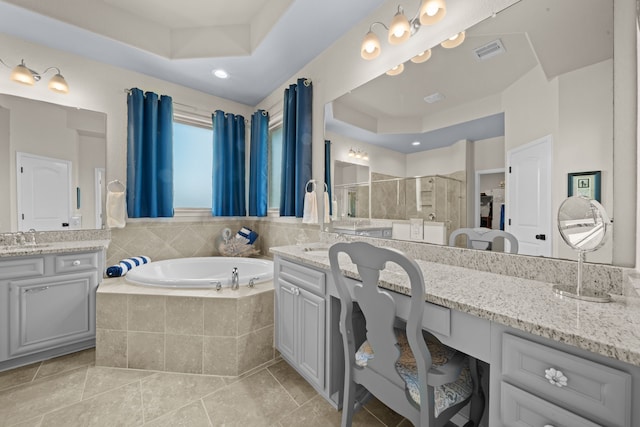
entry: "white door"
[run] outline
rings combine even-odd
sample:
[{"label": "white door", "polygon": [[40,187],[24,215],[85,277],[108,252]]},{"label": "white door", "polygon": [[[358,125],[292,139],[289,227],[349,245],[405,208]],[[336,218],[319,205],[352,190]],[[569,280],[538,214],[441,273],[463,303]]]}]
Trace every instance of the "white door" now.
[{"label": "white door", "polygon": [[70,161],[44,157],[18,152],[17,157],[17,191],[18,229],[24,231],[31,229],[40,230],[61,230],[68,229],[71,215],[71,186],[72,178]]},{"label": "white door", "polygon": [[518,253],[527,255],[542,256],[551,256],[552,247],[551,240],[552,235],[551,188],[551,171],[552,137],[549,135],[507,152],[508,169],[507,180],[506,220],[505,229],[517,237],[519,245]]}]

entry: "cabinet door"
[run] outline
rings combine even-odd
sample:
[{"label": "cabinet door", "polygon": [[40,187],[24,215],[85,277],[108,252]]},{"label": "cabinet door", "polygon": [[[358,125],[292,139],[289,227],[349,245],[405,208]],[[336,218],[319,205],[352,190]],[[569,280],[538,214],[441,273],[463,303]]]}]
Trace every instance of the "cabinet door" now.
[{"label": "cabinet door", "polygon": [[11,356],[21,355],[95,337],[95,289],[97,282],[97,272],[90,272],[56,277],[16,281],[9,282],[10,303],[9,316],[9,352]]},{"label": "cabinet door", "polygon": [[277,284],[277,311],[276,315],[277,319],[276,328],[276,346],[282,355],[292,363],[296,362],[295,352],[296,336],[295,332],[296,322],[296,287],[280,279]]},{"label": "cabinet door", "polygon": [[299,336],[298,357],[298,363],[300,368],[308,379],[321,388],[324,388],[325,324],[325,299],[300,288],[297,302],[298,304],[298,332]]}]

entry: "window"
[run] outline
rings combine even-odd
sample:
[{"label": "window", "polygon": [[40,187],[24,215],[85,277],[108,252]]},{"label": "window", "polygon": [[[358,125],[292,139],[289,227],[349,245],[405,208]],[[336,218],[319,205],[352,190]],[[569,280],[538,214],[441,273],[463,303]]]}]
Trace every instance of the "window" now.
[{"label": "window", "polygon": [[282,122],[281,123],[269,130],[269,166],[268,209],[280,209],[281,185],[281,177],[283,134]]},{"label": "window", "polygon": [[173,122],[173,136],[174,208],[202,208],[211,209],[212,203],[213,132],[211,128],[182,123]]}]

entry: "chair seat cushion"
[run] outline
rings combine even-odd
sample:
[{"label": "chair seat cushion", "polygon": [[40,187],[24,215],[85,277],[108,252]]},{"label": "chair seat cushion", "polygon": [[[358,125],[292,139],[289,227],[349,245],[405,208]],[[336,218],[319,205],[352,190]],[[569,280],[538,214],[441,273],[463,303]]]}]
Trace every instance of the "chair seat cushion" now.
[{"label": "chair seat cushion", "polygon": [[[434,414],[437,418],[441,412],[465,400],[472,394],[473,384],[467,362],[456,381],[442,385],[434,387]],[[397,341],[401,351],[400,357],[396,363],[396,369],[405,382],[410,395],[416,404],[420,405],[420,395],[417,366],[404,331],[396,328]],[[433,339],[425,339],[432,358],[432,366],[441,366],[447,363],[456,354],[456,350],[449,347]],[[356,365],[363,367],[367,366],[367,361],[374,358],[374,353],[368,341],[365,341],[355,354]]]}]

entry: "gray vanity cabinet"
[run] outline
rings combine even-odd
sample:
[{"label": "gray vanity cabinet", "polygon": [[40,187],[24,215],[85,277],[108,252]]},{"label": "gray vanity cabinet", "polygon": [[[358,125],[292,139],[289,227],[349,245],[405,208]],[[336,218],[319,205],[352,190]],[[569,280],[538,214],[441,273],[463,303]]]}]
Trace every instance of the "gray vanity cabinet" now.
[{"label": "gray vanity cabinet", "polygon": [[276,347],[287,361],[302,375],[320,391],[325,387],[325,273],[298,265],[278,258],[275,263],[276,275],[275,279],[276,297],[276,329],[275,333]]},{"label": "gray vanity cabinet", "polygon": [[13,257],[0,260],[0,335],[0,370],[93,346],[95,341],[95,311],[96,291],[99,281],[99,273],[102,269],[102,251],[80,253],[50,254],[26,257]]}]

